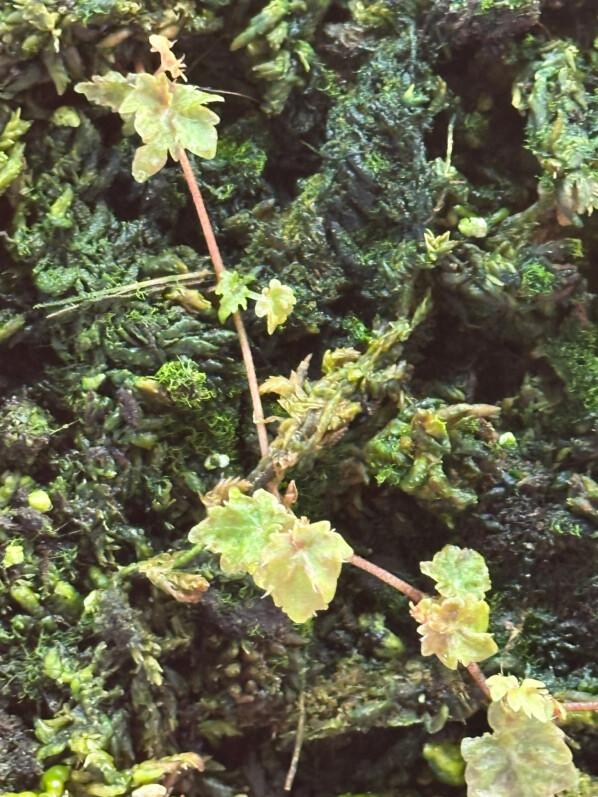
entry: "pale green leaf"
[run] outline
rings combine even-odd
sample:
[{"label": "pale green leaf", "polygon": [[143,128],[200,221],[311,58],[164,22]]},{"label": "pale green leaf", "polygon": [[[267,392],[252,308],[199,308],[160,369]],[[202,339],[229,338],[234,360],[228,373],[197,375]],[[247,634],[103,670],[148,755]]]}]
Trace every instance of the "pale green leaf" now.
[{"label": "pale green leaf", "polygon": [[445,666],[455,670],[459,662],[466,666],[471,663],[482,661],[497,652],[498,648],[491,635],[487,633],[489,614],[488,604],[484,601],[478,601],[471,594],[464,597],[440,598],[424,598],[416,606],[412,606],[411,613],[415,620],[420,623],[417,630],[422,636],[421,652],[423,656],[436,655]]},{"label": "pale green leaf", "polygon": [[340,535],[332,530],[328,521],[322,521],[311,524],[305,519],[297,521],[291,530],[273,535],[261,554],[261,564],[253,576],[256,584],[267,591],[279,607],[295,622],[305,622],[317,611],[326,608],[333,597],[342,565],[354,552]]},{"label": "pale green leaf", "polygon": [[174,160],[179,160],[179,152],[181,148],[208,159],[215,155],[217,139],[215,127],[219,120],[218,116],[205,107],[206,103],[224,100],[220,96],[200,91],[197,87],[178,84],[171,81],[164,72],[153,75],[146,73],[123,76],[111,71],[107,76],[93,78],[93,82],[77,84],[76,90],[86,95],[89,99],[119,112],[126,122],[132,122],[134,130],[141,136],[144,145],[135,155],[133,175],[137,181],[144,182],[164,165],[169,151]]},{"label": "pale green leaf", "polygon": [[464,597],[469,594],[479,600],[483,599],[484,594],[491,586],[488,570],[483,556],[474,550],[451,545],[447,545],[436,554],[431,561],[421,562],[420,566],[421,572],[436,580],[436,590],[445,597]]},{"label": "pale green leaf", "polygon": [[222,554],[220,563],[223,571],[229,573],[247,572],[253,574],[263,558],[263,551],[273,533],[280,532],[292,527],[296,517],[285,509],[275,496],[263,489],[258,490],[251,496],[243,495],[238,488],[234,487],[230,491],[228,500],[221,506],[216,506],[208,508],[208,516],[189,532],[190,542],[202,544],[212,552]]},{"label": "pale green leaf", "polygon": [[125,77],[119,73],[112,71],[102,76],[93,76],[91,82],[84,82],[76,84],[74,88],[75,92],[84,94],[89,101],[109,107],[114,112],[120,111],[121,105],[129,94],[134,91],[137,83],[138,75],[130,74]]},{"label": "pale green leaf", "polygon": [[267,317],[267,329],[269,334],[273,334],[277,326],[285,322],[292,310],[296,302],[295,297],[291,288],[283,284],[277,279],[272,279],[268,287],[263,289],[256,303],[255,312],[258,317]]},{"label": "pale green leaf", "polygon": [[207,159],[212,159],[216,155],[217,139],[217,134],[215,126],[219,121],[219,117],[212,111],[205,107],[204,103],[223,101],[221,96],[200,91],[194,86],[175,84],[173,88],[172,117],[172,123],[176,133],[177,143],[194,154]]},{"label": "pale green leaf", "polygon": [[497,674],[488,678],[487,682],[493,702],[502,701],[514,712],[522,711],[527,717],[536,719],[542,722],[547,722],[553,719],[555,711],[555,701],[549,693],[544,683],[534,679],[524,679],[520,686],[517,677]]},{"label": "pale green leaf", "polygon": [[154,140],[152,143],[144,145],[138,148],[135,153],[132,166],[132,175],[136,181],[142,183],[159,171],[166,163],[168,151],[168,145],[164,146],[164,142],[159,140]]},{"label": "pale green leaf", "polygon": [[515,713],[503,710],[503,703],[492,703],[488,711],[489,724],[495,731],[491,734],[486,733],[481,737],[463,739],[461,750],[466,763],[465,777],[468,787],[468,797],[552,797],[563,790],[576,788],[577,773],[572,761],[572,755],[564,740],[564,733],[552,722],[541,722],[520,712]]},{"label": "pale green leaf", "polygon": [[184,61],[184,55],[181,59],[177,59],[172,52],[171,49],[175,41],[170,41],[166,36],[153,34],[149,36],[149,43],[152,45],[150,51],[160,53],[161,65],[160,70],[164,72],[168,71],[173,79],[181,77],[184,81],[187,79],[184,73],[185,68]]},{"label": "pale green leaf", "polygon": [[258,296],[248,288],[248,284],[255,279],[251,276],[240,275],[238,272],[231,270],[225,270],[220,277],[215,289],[215,293],[221,297],[219,307],[218,316],[221,324],[232,314],[236,312],[240,309],[247,309],[247,299]]}]

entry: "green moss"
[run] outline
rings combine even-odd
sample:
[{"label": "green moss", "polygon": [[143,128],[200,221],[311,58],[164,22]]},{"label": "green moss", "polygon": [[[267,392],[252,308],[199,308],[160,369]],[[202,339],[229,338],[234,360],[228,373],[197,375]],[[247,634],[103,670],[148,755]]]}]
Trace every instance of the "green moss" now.
[{"label": "green moss", "polygon": [[206,385],[207,376],[189,357],[183,356],[177,360],[164,363],[156,373],[154,377],[159,384],[163,385],[170,397],[176,405],[182,408],[198,408],[199,404],[213,397],[213,393]]},{"label": "green moss", "polygon": [[455,787],[465,785],[465,780],[464,776],[465,768],[465,762],[461,755],[460,748],[460,744],[445,742],[437,743],[426,743],[423,748],[423,756],[432,770],[439,782]]},{"label": "green moss", "polygon": [[556,277],[545,265],[540,262],[529,262],[524,264],[522,274],[521,289],[524,295],[528,297],[550,294],[554,288]]},{"label": "green moss", "polygon": [[598,146],[593,132],[598,121],[598,103],[593,87],[593,76],[598,60],[598,51],[592,50],[582,53],[573,42],[566,40],[555,40],[541,49],[536,60],[527,67],[514,86],[513,103],[519,110],[528,112],[527,121],[528,147],[539,160],[543,170],[540,191],[553,196],[558,210],[560,224],[581,224],[581,216],[592,212],[598,205]]},{"label": "green moss", "polygon": [[461,473],[455,466],[460,452],[477,453],[481,458],[489,449],[484,439],[485,428],[476,415],[476,408],[464,404],[451,407],[432,406],[428,400],[423,408],[416,405],[408,406],[365,446],[365,455],[369,470],[379,484],[388,483],[442,511],[447,509],[460,510],[477,501],[475,485],[481,483],[481,474],[471,460]]},{"label": "green moss", "polygon": [[573,321],[564,324],[558,335],[542,343],[541,349],[565,384],[568,397],[590,412],[598,412],[598,330],[594,327],[583,327]]}]

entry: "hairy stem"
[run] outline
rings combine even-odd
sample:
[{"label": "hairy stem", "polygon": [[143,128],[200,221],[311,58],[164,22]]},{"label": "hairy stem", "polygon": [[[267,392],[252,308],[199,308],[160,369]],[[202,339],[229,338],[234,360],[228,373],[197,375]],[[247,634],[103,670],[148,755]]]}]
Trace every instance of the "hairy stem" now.
[{"label": "hairy stem", "polygon": [[[240,312],[233,313],[233,318],[240,344],[253,406],[253,417],[256,427],[261,456],[265,456],[269,446],[264,416],[255,368],[249,342]],[[191,194],[218,281],[225,269],[201,193],[186,153],[183,148],[179,148],[178,153],[181,166]]]},{"label": "hairy stem", "polygon": [[424,593],[380,567],[356,555],[352,555],[348,560],[348,562],[368,572],[376,577],[409,597],[414,603],[418,603],[424,596]]}]

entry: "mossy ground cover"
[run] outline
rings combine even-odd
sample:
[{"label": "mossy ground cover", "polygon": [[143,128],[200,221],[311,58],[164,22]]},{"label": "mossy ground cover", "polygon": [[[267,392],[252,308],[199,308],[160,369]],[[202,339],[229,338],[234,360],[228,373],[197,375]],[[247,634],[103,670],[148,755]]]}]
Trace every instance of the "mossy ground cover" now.
[{"label": "mossy ground cover", "polygon": [[[483,731],[478,699],[464,676],[422,658],[406,600],[361,572],[343,574],[332,608],[305,626],[295,626],[250,583],[223,573],[207,552],[186,563],[178,583],[165,576],[173,556],[185,556],[188,530],[206,516],[201,499],[221,481],[250,474],[266,483],[279,457],[293,454],[300,513],[332,523],[357,551],[425,589],[418,567],[448,542],[470,546],[484,554],[492,576],[491,626],[502,652],[483,667],[540,679],[562,699],[598,694],[596,591],[598,515],[598,312],[595,298],[598,188],[596,74],[598,26],[592,2],[525,1],[325,0],[130,2],[12,0],[0,13],[0,206],[3,223],[0,252],[0,780],[7,791],[41,790],[59,795],[118,797],[157,780],[190,797],[278,796],[289,766],[299,718],[304,712],[305,738],[293,791],[298,796],[464,794],[459,740]],[[262,285],[275,278],[293,286],[298,303],[283,330],[270,338],[252,315],[246,317],[260,379],[289,375],[310,354],[307,378],[315,406],[294,394],[279,430],[271,423],[272,455],[261,462],[233,325],[219,324],[208,260],[176,163],[141,185],[131,178],[130,165],[136,144],[112,115],[85,102],[72,86],[101,72],[156,69],[146,46],[151,31],[177,38],[193,85],[225,93],[216,158],[194,163],[226,263]],[[595,722],[577,718],[567,726],[579,768],[598,777]],[[323,357],[332,349],[354,349],[356,354]],[[273,399],[266,414],[285,414]]]}]

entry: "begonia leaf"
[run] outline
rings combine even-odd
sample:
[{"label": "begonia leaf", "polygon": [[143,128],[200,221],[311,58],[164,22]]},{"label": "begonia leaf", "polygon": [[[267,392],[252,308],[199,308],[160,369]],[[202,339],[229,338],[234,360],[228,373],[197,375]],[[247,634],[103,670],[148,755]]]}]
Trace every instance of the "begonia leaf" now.
[{"label": "begonia leaf", "polygon": [[138,76],[133,74],[125,75],[111,71],[102,76],[93,76],[91,82],[79,83],[75,86],[75,91],[84,94],[88,100],[108,107],[114,112],[119,112],[122,104],[126,97],[135,89]]},{"label": "begonia leaf", "polygon": [[328,521],[321,521],[311,524],[305,519],[297,521],[293,527],[285,532],[273,534],[261,555],[261,563],[253,576],[256,584],[267,591],[279,607],[295,622],[305,622],[317,611],[326,608],[334,596],[342,565],[354,552],[339,534],[332,530]]},{"label": "begonia leaf", "polygon": [[544,683],[535,679],[524,679],[520,685],[518,679],[514,676],[505,676],[497,674],[487,678],[487,684],[493,701],[497,702],[501,700],[514,712],[522,711],[528,717],[543,722],[551,721],[555,712],[555,701],[549,693]]},{"label": "begonia leaf", "polygon": [[478,600],[482,600],[485,593],[491,586],[487,567],[483,556],[474,550],[446,544],[430,561],[420,562],[421,572],[436,580],[436,589],[443,597],[464,597],[470,594]]},{"label": "begonia leaf", "polygon": [[572,762],[572,755],[564,740],[564,733],[552,722],[543,722],[527,716],[522,712],[512,712],[503,708],[502,702],[490,704],[488,712],[488,719],[494,733],[485,733],[482,737],[462,739],[461,751],[466,763],[465,777],[468,788],[468,797],[552,797],[563,790],[576,788],[577,772]]},{"label": "begonia leaf", "polygon": [[125,121],[132,122],[134,129],[141,137],[144,145],[136,153],[133,164],[133,176],[139,182],[143,182],[158,171],[165,163],[169,152],[176,162],[181,148],[205,158],[214,158],[217,142],[216,125],[220,118],[206,107],[206,103],[224,100],[218,95],[204,92],[193,86],[179,84],[170,80],[164,72],[153,75],[146,73],[122,75],[114,71],[102,77],[94,77],[91,82],[77,84],[74,90],[84,94],[90,100],[119,112]]},{"label": "begonia leaf", "polygon": [[420,625],[417,630],[422,636],[421,653],[425,656],[436,654],[441,662],[451,669],[456,669],[459,662],[466,666],[471,663],[481,661],[496,653],[498,648],[491,635],[487,633],[489,614],[489,608],[487,602],[477,600],[472,594],[464,597],[440,598],[424,598],[416,605],[411,607],[411,614]]},{"label": "begonia leaf", "polygon": [[222,506],[215,506],[208,508],[208,517],[191,529],[189,536],[190,542],[203,544],[212,552],[221,554],[220,566],[225,573],[245,572],[253,574],[263,559],[263,551],[273,533],[281,532],[293,526],[296,519],[294,515],[286,510],[273,494],[260,488],[251,496],[243,495],[237,487],[232,487],[228,499]]},{"label": "begonia leaf", "polygon": [[215,293],[221,297],[219,305],[218,316],[221,324],[232,314],[236,312],[240,309],[247,309],[247,298],[259,296],[248,288],[248,284],[253,281],[253,277],[248,275],[242,275],[235,271],[231,270],[225,270],[220,277],[215,288]]}]

